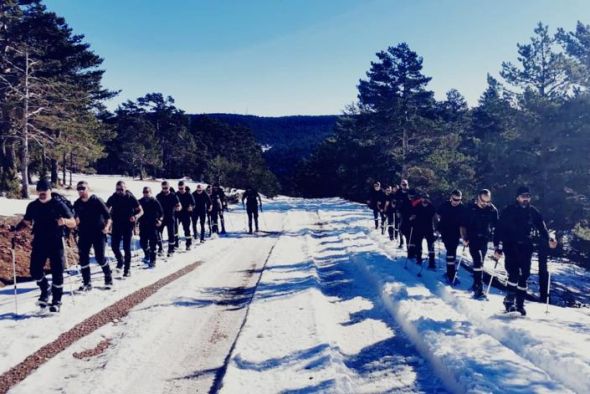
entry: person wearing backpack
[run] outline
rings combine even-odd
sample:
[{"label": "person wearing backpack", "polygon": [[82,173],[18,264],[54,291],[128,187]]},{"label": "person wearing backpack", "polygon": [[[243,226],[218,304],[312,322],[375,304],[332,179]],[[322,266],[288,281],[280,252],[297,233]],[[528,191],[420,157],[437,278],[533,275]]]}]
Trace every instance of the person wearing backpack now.
[{"label": "person wearing backpack", "polygon": [[43,310],[48,304],[50,290],[49,283],[44,273],[44,265],[49,258],[52,278],[51,290],[52,300],[49,310],[53,312],[60,312],[63,289],[63,276],[65,265],[65,251],[63,237],[65,228],[73,229],[76,223],[70,208],[60,200],[52,197],[50,181],[42,179],[37,182],[36,188],[39,198],[28,204],[24,218],[12,229],[18,232],[32,224],[33,228],[33,236],[30,266],[30,274],[41,290],[41,294],[38,300],[38,304]]},{"label": "person wearing backpack", "polygon": [[[143,211],[138,201],[131,192],[127,190],[125,182],[121,180],[116,183],[116,192],[110,196],[106,203],[107,206],[110,210],[112,220],[111,243],[111,247],[115,255],[117,262],[117,270],[119,271],[124,268],[123,277],[130,277],[131,253],[131,240],[134,228],[138,218],[142,216]],[[124,256],[124,261],[120,249],[120,244],[123,240]]]},{"label": "person wearing backpack", "polygon": [[106,289],[112,287],[113,283],[111,270],[108,262],[105,258],[106,238],[107,231],[111,224],[111,217],[108,209],[103,200],[91,193],[87,181],[80,181],[77,185],[77,189],[79,197],[74,204],[74,213],[78,229],[78,243],[77,241],[83,283],[78,291],[90,291],[92,288],[91,282],[90,261],[89,257],[90,249],[93,248],[96,261],[101,268],[104,274],[104,281]]}]

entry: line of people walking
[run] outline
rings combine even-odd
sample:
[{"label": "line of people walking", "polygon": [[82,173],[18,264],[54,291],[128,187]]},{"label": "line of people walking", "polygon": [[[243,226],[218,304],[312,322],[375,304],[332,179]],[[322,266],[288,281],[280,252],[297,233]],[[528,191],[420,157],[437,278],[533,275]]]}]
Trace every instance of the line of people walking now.
[{"label": "line of people walking", "polygon": [[[92,290],[90,263],[90,250],[94,249],[94,257],[104,276],[104,289],[110,289],[113,285],[113,274],[106,256],[107,235],[111,236],[111,246],[116,262],[116,271],[124,278],[131,276],[131,244],[133,236],[139,229],[139,242],[144,254],[144,262],[151,268],[155,267],[158,257],[164,256],[164,239],[167,244],[167,257],[171,256],[179,249],[181,238],[179,233],[181,228],[186,251],[190,250],[194,239],[204,244],[206,238],[226,234],[224,212],[228,212],[228,201],[223,189],[218,183],[205,187],[198,183],[193,193],[184,181],[179,181],[176,192],[167,180],[161,183],[161,191],[154,197],[150,186],[143,187],[143,196],[138,199],[129,191],[124,181],[118,181],[114,192],[105,202],[93,193],[88,182],[83,180],[77,183],[78,198],[73,204],[61,194],[53,192],[50,182],[41,178],[36,185],[38,198],[28,204],[24,218],[10,230],[18,232],[32,225],[33,236],[30,269],[31,276],[37,283],[41,291],[37,304],[43,309],[49,306],[50,312],[59,312],[63,293],[63,275],[66,264],[65,237],[75,230],[74,240],[77,244],[82,284],[78,290],[86,292]],[[252,221],[258,233],[258,210],[262,208],[261,196],[250,186],[242,195],[249,221],[249,233],[252,233]],[[45,275],[44,268],[47,259],[50,263],[52,277],[51,288]],[[53,300],[49,305],[50,294]],[[163,238],[165,229],[167,238]]]},{"label": "line of people walking", "polygon": [[366,203],[372,211],[375,229],[384,234],[386,227],[390,240],[399,240],[399,248],[403,248],[406,242],[408,259],[415,259],[417,264],[423,265],[423,243],[427,246],[428,269],[436,270],[435,241],[440,237],[446,250],[446,271],[445,278],[448,284],[453,286],[457,284],[458,246],[463,245],[462,256],[467,248],[472,259],[473,281],[471,288],[475,299],[486,299],[483,282],[483,263],[488,252],[488,246],[491,241],[494,247],[493,259],[497,261],[505,255],[505,267],[508,275],[506,296],[503,303],[507,312],[518,312],[526,316],[524,305],[533,251],[536,247],[539,253],[541,301],[547,301],[547,250],[557,248],[557,242],[549,233],[541,214],[531,203],[532,196],[529,188],[525,186],[518,188],[515,195],[515,201],[500,212],[492,203],[492,192],[487,189],[480,189],[473,201],[464,205],[462,191],[453,190],[448,200],[435,209],[428,194],[410,188],[408,180],[402,179],[399,185],[382,187],[380,182],[374,182]]}]

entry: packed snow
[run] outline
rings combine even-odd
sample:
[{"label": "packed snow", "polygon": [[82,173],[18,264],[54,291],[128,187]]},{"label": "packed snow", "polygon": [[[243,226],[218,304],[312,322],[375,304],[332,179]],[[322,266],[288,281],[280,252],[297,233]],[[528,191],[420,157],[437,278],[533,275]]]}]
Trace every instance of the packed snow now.
[{"label": "packed snow", "polygon": [[[0,375],[63,332],[121,298],[193,262],[201,262],[197,269],[169,284],[130,311],[122,320],[107,324],[54,357],[12,389],[12,393],[51,392],[80,393],[222,392],[291,393],[316,392],[432,392],[590,393],[590,317],[583,310],[528,302],[526,318],[510,318],[502,312],[502,291],[492,288],[488,301],[472,300],[468,288],[471,283],[469,271],[460,270],[461,284],[453,289],[441,281],[445,263],[443,250],[437,245],[438,272],[424,270],[422,278],[416,275],[420,267],[410,260],[406,266],[404,251],[372,227],[372,217],[364,206],[339,199],[309,200],[281,197],[272,200],[264,199],[260,234],[246,235],[246,216],[241,206],[231,206],[225,218],[229,233],[160,263],[155,269],[143,269],[140,253],[134,260],[133,277],[117,281],[113,291],[94,290],[87,294],[71,296],[68,290],[81,284],[77,271],[66,278],[63,310],[56,316],[46,317],[38,314],[34,304],[38,291],[33,283],[19,283],[19,316],[15,317],[12,288],[0,289]],[[118,177],[94,176],[87,178],[95,193],[104,198],[112,193]],[[0,202],[0,215],[23,213],[26,203],[5,199]],[[110,342],[103,353],[80,360],[72,354],[93,348],[106,339]],[[128,186],[137,196],[148,181],[127,181]],[[550,267],[571,281],[568,271],[555,264]],[[581,282],[588,283],[587,273],[578,272]],[[153,191],[159,191],[158,183],[152,182]],[[99,281],[102,275],[93,267]]]}]

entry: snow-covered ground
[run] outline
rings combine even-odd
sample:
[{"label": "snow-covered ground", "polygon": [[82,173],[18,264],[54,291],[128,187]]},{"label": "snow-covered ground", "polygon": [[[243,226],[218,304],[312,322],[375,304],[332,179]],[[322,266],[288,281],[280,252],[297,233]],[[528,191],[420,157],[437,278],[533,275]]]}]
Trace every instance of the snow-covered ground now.
[{"label": "snow-covered ground", "polygon": [[[237,206],[227,215],[228,235],[176,256],[152,270],[136,269],[132,278],[117,282],[115,291],[96,291],[77,297],[66,296],[61,314],[46,319],[35,314],[34,301],[38,292],[32,284],[19,284],[20,319],[14,319],[11,290],[0,290],[0,375],[71,327],[119,299],[191,263],[201,262],[195,270],[162,288],[133,309],[125,318],[100,328],[52,358],[10,391],[14,393],[47,392],[82,393],[238,392],[275,393],[340,392],[498,392],[521,393],[590,392],[590,317],[578,309],[557,307],[528,303],[528,317],[512,319],[502,313],[501,292],[493,288],[488,302],[472,300],[466,288],[471,284],[468,271],[460,271],[461,286],[452,289],[441,282],[444,254],[439,255],[439,272],[424,271],[422,278],[416,275],[419,268],[411,261],[406,270],[403,252],[385,237],[370,228],[370,216],[363,206],[338,199],[310,200],[281,198],[265,201],[260,224],[264,232],[256,236],[245,235],[245,213]],[[78,360],[73,354],[94,347],[107,338],[110,344],[102,354]],[[92,177],[91,185],[105,184],[106,195],[111,194],[117,177]],[[144,182],[129,185],[138,195]],[[79,278],[67,278],[66,284]]]}]

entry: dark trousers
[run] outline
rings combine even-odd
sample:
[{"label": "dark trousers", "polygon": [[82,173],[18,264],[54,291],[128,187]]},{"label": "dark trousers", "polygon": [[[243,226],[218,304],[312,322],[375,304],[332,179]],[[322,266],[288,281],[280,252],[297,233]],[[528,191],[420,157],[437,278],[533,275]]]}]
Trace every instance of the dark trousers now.
[{"label": "dark trousers", "polygon": [[211,213],[211,233],[219,233],[219,227],[218,222],[219,218],[221,215],[221,211],[216,210],[212,210]]},{"label": "dark trousers", "polygon": [[455,276],[456,272],[457,260],[456,256],[459,243],[459,239],[449,239],[443,237],[443,241],[446,251],[446,268],[447,276],[449,280],[453,280]]},{"label": "dark trousers", "polygon": [[[119,225],[113,224],[111,236],[111,247],[117,261],[117,268],[119,269],[124,267],[125,272],[129,271],[130,267],[131,259],[131,241],[133,229],[133,226],[126,224]],[[124,256],[124,261],[120,248],[121,240],[123,242]]]},{"label": "dark trousers", "polygon": [[373,208],[373,213],[375,225],[375,229],[378,229],[379,225],[379,218],[381,218],[381,226],[384,227],[385,225],[385,214],[378,209],[377,208]]},{"label": "dark trousers", "polygon": [[193,230],[195,238],[197,237],[197,221],[199,221],[200,229],[200,239],[202,242],[205,238],[205,226],[207,218],[207,213],[205,212],[193,212]]},{"label": "dark trousers", "polygon": [[93,234],[86,234],[80,233],[78,240],[79,262],[84,285],[91,283],[90,261],[89,257],[90,249],[93,248],[96,261],[104,273],[105,281],[111,281],[111,270],[108,263],[105,258],[106,240],[106,235],[99,231]]},{"label": "dark trousers", "polygon": [[63,291],[63,276],[65,265],[65,261],[63,241],[60,237],[59,239],[51,242],[37,242],[33,241],[30,265],[30,273],[32,278],[36,280],[37,284],[41,290],[42,297],[47,297],[49,290],[49,284],[47,279],[44,274],[45,261],[49,258],[52,277],[52,294],[53,298],[52,302],[56,304],[61,302]]},{"label": "dark trousers", "polygon": [[140,228],[140,245],[145,255],[148,259],[151,266],[155,265],[156,259],[156,251],[159,237],[159,233],[158,228],[154,225],[141,225]]},{"label": "dark trousers", "polygon": [[223,210],[220,210],[218,213],[221,226],[221,233],[223,234],[226,232],[224,218],[224,214]]},{"label": "dark trousers", "polygon": [[[178,218],[178,223],[180,223],[179,227],[179,229],[181,224],[184,233],[187,247],[191,247],[190,246],[192,242],[190,227],[191,227],[190,222],[191,224],[191,215],[188,213],[182,213]],[[176,241],[176,245],[178,248],[179,236],[180,230],[177,231]]]},{"label": "dark trousers", "polygon": [[415,244],[415,251],[417,262],[421,264],[423,260],[422,255],[422,248],[423,240],[426,240],[427,244],[429,265],[431,267],[435,267],[435,256],[434,243],[435,239],[434,235],[432,231],[423,232],[418,230],[415,236],[415,241],[411,241]]},{"label": "dark trousers", "polygon": [[473,286],[474,290],[478,291],[483,288],[482,282],[483,276],[483,264],[487,252],[488,240],[487,238],[476,238],[469,240],[469,248],[470,254],[472,258],[473,264],[473,277],[474,281]]},{"label": "dark trousers", "polygon": [[516,299],[517,308],[523,306],[527,288],[527,281],[530,275],[531,263],[533,248],[532,244],[528,243],[512,243],[504,245],[505,261],[505,267],[508,274],[507,291],[507,302],[512,303]]},{"label": "dark trousers", "polygon": [[387,213],[386,211],[387,225],[388,233],[390,240],[392,240],[397,237],[397,235],[395,229],[395,213],[392,211],[388,211]]},{"label": "dark trousers", "polygon": [[159,235],[160,233],[158,244],[158,249],[162,251],[163,245],[163,232],[165,228],[167,230],[168,242],[168,253],[172,253],[175,247],[176,229],[176,219],[173,217],[165,217],[162,224],[159,228]]},{"label": "dark trousers", "polygon": [[410,223],[408,218],[401,218],[400,229],[400,245],[403,245],[404,237],[407,245],[409,258],[413,258],[410,256],[410,252],[414,253],[413,249],[414,239],[416,235],[414,233],[413,228]]},{"label": "dark trousers", "polygon": [[247,207],[248,224],[249,228],[249,232],[252,233],[252,224],[254,218],[255,228],[255,229],[258,233],[259,229],[258,216],[259,216],[258,212],[258,208],[257,206],[255,207]]}]

